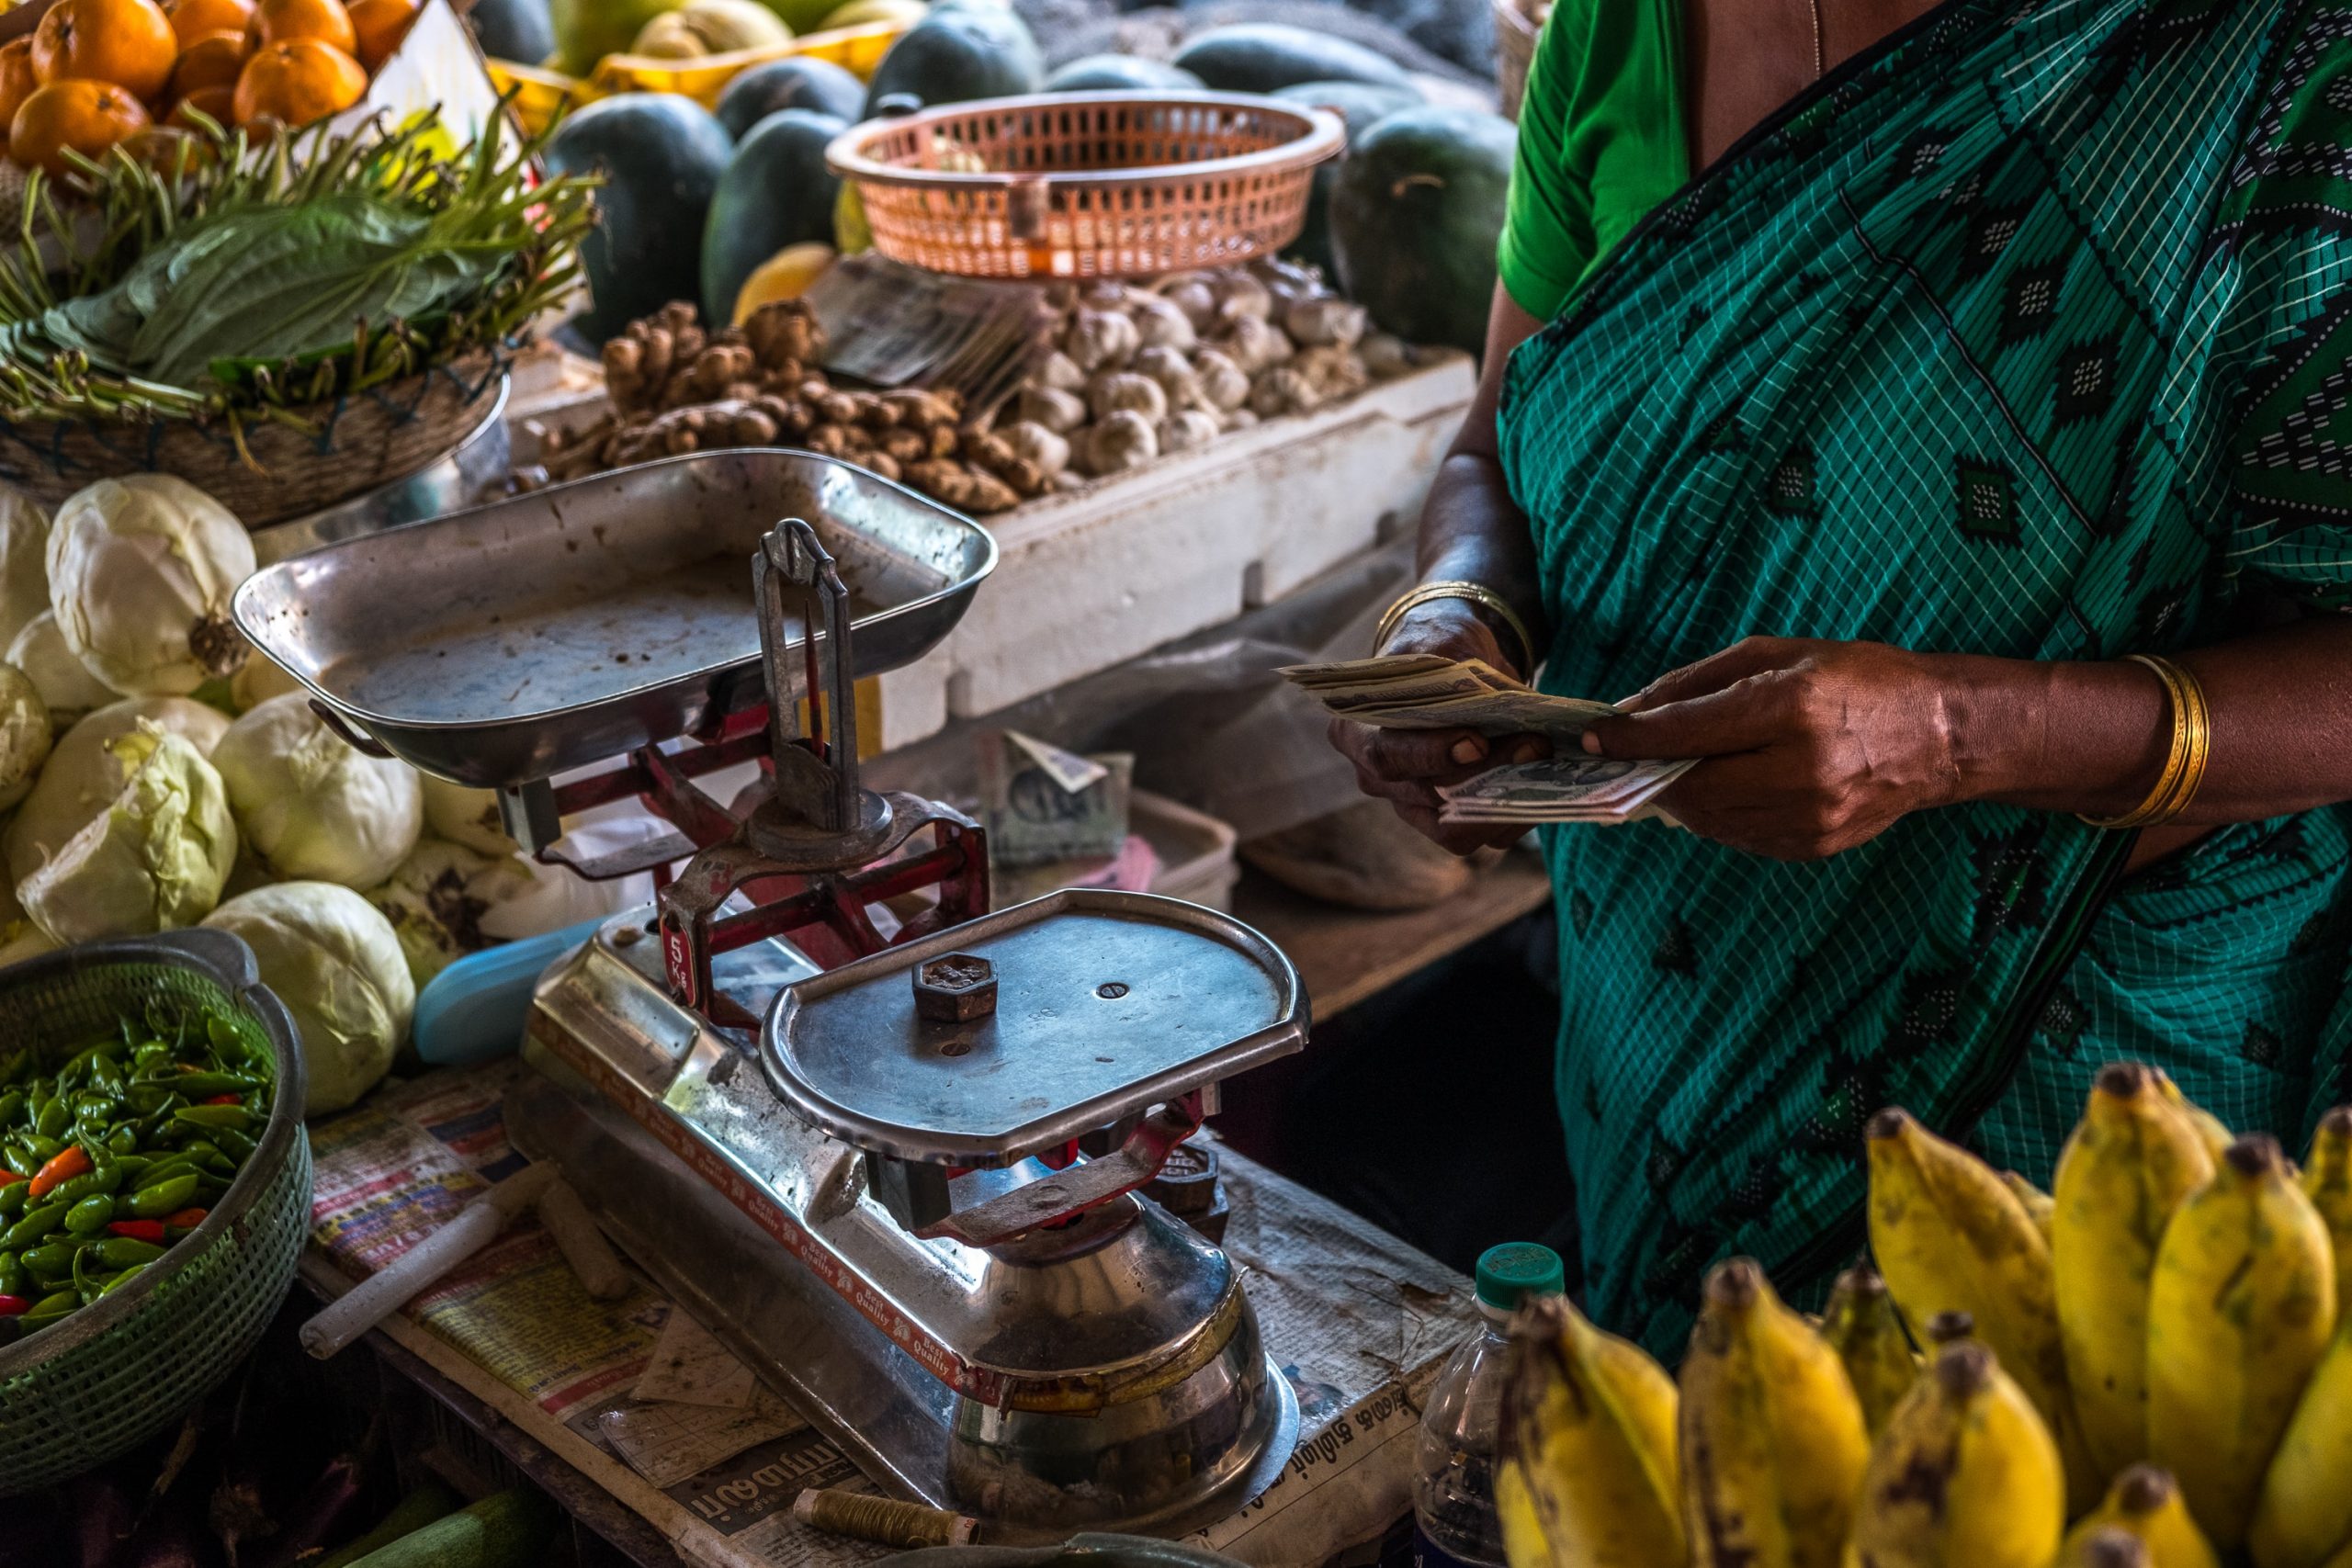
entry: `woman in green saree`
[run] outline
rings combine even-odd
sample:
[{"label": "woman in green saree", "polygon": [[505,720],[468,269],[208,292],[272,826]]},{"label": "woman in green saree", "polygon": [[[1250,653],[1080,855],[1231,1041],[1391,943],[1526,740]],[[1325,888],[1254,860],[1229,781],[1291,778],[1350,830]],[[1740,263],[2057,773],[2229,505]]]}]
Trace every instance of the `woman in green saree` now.
[{"label": "woman in green saree", "polygon": [[[1429,585],[1382,649],[1481,657],[1559,694],[1634,699],[1584,741],[1604,756],[1704,758],[1662,798],[1679,823],[1549,830],[1564,1007],[1556,1077],[1596,1316],[1666,1352],[1679,1345],[1708,1262],[1745,1252],[1803,1299],[1862,1247],[1862,1124],[1890,1103],[2043,1184],[2102,1062],[2149,1060],[2233,1125],[2301,1142],[2346,1084],[2352,842],[2352,0],[1559,0],[1532,69],[1480,398],[1427,503],[1419,565]],[[1334,727],[1364,786],[1452,849],[1493,840],[1437,822],[1434,790],[1541,744]],[[2199,703],[2211,748],[2187,758]]]}]

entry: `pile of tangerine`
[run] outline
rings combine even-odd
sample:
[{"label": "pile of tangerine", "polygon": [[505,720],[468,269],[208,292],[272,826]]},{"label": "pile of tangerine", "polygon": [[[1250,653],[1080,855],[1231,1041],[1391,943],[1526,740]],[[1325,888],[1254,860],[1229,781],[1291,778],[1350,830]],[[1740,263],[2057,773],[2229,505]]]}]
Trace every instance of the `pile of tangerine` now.
[{"label": "pile of tangerine", "polygon": [[416,0],[57,0],[32,34],[0,46],[0,119],[7,155],[19,164],[65,175],[67,149],[94,158],[156,125],[193,127],[195,110],[223,125],[272,121],[293,129],[349,108],[364,96],[370,74],[394,51],[416,16]]}]

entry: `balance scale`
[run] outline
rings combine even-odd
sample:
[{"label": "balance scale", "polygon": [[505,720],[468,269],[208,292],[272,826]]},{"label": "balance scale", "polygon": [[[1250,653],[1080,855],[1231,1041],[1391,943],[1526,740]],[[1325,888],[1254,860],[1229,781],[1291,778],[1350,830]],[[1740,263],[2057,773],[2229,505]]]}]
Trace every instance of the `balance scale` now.
[{"label": "balance scale", "polygon": [[[1299,1415],[1230,1258],[1141,1191],[1218,1105],[1224,1080],[1305,1044],[1306,1004],[1293,965],[1261,935],[1218,911],[1146,895],[1074,889],[989,913],[985,841],[972,820],[937,802],[865,790],[858,779],[853,680],[889,665],[856,655],[871,640],[904,663],[942,638],[994,558],[984,533],[910,491],[810,454],[728,453],[623,471],[299,557],[261,572],[238,596],[239,623],[353,741],[500,791],[510,831],[542,857],[612,876],[695,853],[652,904],[615,917],[538,983],[506,1125],[525,1154],[553,1161],[635,1259],[889,1492],[989,1519],[1009,1539],[1099,1529],[1180,1535],[1224,1517],[1277,1478],[1295,1444]],[[421,697],[404,709],[339,665],[364,592],[403,563],[503,548],[518,575],[474,570],[469,582],[522,584],[558,560],[544,536],[648,515],[645,499],[693,495],[736,566],[752,555],[757,682],[742,682],[739,647],[661,706],[638,689],[554,693],[555,714],[447,718]],[[477,586],[445,640],[530,620],[525,592],[562,623],[657,610],[641,553],[582,587]],[[635,856],[582,865],[558,841],[566,812],[633,794],[680,830]],[[615,705],[634,705],[642,733],[617,769],[560,784],[513,776],[514,756],[561,762],[572,737],[612,733]],[[760,782],[723,808],[694,779],[757,760]],[[763,494],[808,506],[740,547]],[[726,479],[732,464],[744,505],[713,503]],[[678,463],[706,465],[681,489]]]}]

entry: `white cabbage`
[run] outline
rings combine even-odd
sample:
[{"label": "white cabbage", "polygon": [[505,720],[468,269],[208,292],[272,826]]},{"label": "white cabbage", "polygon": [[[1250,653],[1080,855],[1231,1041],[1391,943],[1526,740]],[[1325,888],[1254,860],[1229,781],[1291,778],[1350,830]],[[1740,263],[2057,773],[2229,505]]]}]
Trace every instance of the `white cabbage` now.
[{"label": "white cabbage", "polygon": [[11,642],[31,619],[50,610],[45,553],[50,517],[35,500],[11,485],[0,484],[0,647]]},{"label": "white cabbage", "polygon": [[370,758],[344,741],[318,717],[300,693],[267,699],[232,723],[211,756],[225,781],[238,826],[251,850],[279,877],[331,881],[358,890],[382,884],[415,845],[423,829],[422,794],[417,772],[395,760]]},{"label": "white cabbage", "polygon": [[113,701],[77,721],[58,741],[25,800],[0,838],[11,884],[22,880],[109,806],[120,795],[129,772],[108,748],[109,743],[134,731],[142,720],[184,738],[201,755],[209,757],[231,722],[225,715],[204,704],[185,697],[147,697]]},{"label": "white cabbage", "polygon": [[299,682],[273,660],[256,649],[252,651],[231,680],[229,689],[230,702],[235,712],[242,715],[272,697],[302,690]]},{"label": "white cabbage", "polygon": [[392,926],[383,914],[356,893],[336,884],[299,880],[263,887],[221,904],[203,923],[240,937],[254,952],[261,981],[288,1008],[298,1026],[309,1081],[305,1114],[318,1114],[348,1107],[382,1077],[406,1035],[414,1008],[415,987]]},{"label": "white cabbage", "polygon": [[455,959],[488,946],[494,938],[484,929],[486,917],[511,899],[528,893],[535,884],[529,868],[514,857],[493,858],[446,840],[426,837],[387,882],[367,897],[390,919],[400,941],[413,977],[420,989]]},{"label": "white cabbage", "polygon": [[62,944],[194,925],[214,908],[236,855],[237,840],[221,778],[188,741],[151,723],[141,723],[107,746],[128,777],[115,801],[17,885],[17,897],[33,921]]},{"label": "white cabbage", "polygon": [[517,853],[520,846],[505,832],[494,791],[469,787],[428,774],[421,774],[424,818],[429,832],[489,856]]},{"label": "white cabbage", "polygon": [[55,950],[61,945],[28,919],[20,917],[0,926],[0,966],[4,966]]},{"label": "white cabbage", "polygon": [[46,555],[51,605],[68,645],[92,673],[118,691],[130,694],[183,694],[234,672],[248,650],[231,616],[231,595],[256,566],[251,536],[234,514],[197,487],[170,475],[143,474],[99,481],[66,499],[51,523]]},{"label": "white cabbage", "polygon": [[47,709],[32,682],[14,667],[0,662],[0,810],[16,805],[27,796],[51,749],[52,736]]},{"label": "white cabbage", "polygon": [[117,702],[121,694],[93,675],[71,650],[53,614],[44,610],[21,628],[6,649],[5,661],[23,671],[34,683],[49,711],[54,730],[67,729],[86,713]]}]

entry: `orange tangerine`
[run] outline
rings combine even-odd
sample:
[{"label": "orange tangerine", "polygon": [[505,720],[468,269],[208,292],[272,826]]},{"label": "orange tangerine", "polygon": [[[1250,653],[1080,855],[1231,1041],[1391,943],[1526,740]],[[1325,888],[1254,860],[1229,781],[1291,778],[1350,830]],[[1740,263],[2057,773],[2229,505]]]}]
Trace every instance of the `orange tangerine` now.
[{"label": "orange tangerine", "polygon": [[243,33],[249,26],[254,7],[254,0],[165,0],[165,11],[183,49],[198,38],[214,31],[228,30]]},{"label": "orange tangerine", "polygon": [[339,0],[259,0],[247,30],[256,51],[265,45],[311,39],[329,44],[347,56],[356,54],[357,39],[350,16]]},{"label": "orange tangerine", "polygon": [[71,79],[113,84],[141,101],[155,98],[165,86],[180,45],[168,18],[154,0],[60,0],[42,18],[32,38],[31,64],[40,84],[50,85]]},{"label": "orange tangerine", "polygon": [[194,92],[208,87],[233,88],[247,57],[245,36],[243,32],[219,31],[199,36],[183,49],[170,79],[166,97],[175,103]]},{"label": "orange tangerine", "polygon": [[272,119],[289,129],[298,129],[352,107],[366,94],[367,73],[350,55],[313,38],[266,45],[243,65],[232,96],[235,123],[243,126],[263,118]]},{"label": "orange tangerine", "polygon": [[40,84],[34,75],[30,61],[31,40],[30,37],[21,37],[0,46],[0,141],[5,141],[5,128],[13,119],[17,110]]},{"label": "orange tangerine", "polygon": [[40,167],[57,176],[73,172],[62,155],[69,149],[98,159],[121,141],[151,124],[142,105],[125,89],[110,83],[72,78],[40,86],[19,106],[9,128],[10,156],[22,164]]},{"label": "orange tangerine", "polygon": [[166,118],[166,124],[185,130],[202,130],[200,124],[188,111],[197,110],[207,116],[219,127],[225,130],[236,124],[233,86],[209,86],[195,89],[175,101]]},{"label": "orange tangerine", "polygon": [[419,0],[354,0],[347,11],[357,39],[356,57],[371,75],[394,53],[419,13]]}]

